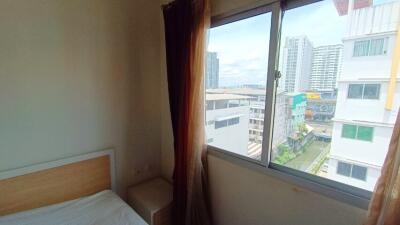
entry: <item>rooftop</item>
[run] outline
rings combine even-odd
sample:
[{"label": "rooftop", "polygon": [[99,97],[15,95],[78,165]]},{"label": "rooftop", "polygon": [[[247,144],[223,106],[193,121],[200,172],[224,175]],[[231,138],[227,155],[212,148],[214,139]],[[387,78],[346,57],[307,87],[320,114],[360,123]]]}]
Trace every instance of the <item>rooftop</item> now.
[{"label": "rooftop", "polygon": [[[221,88],[219,89],[209,89],[205,91],[208,93],[217,93],[232,94],[245,95],[260,96],[264,96],[266,95],[266,91],[265,89],[249,88]],[[277,89],[277,93],[278,95],[284,93],[285,91],[281,89]]]},{"label": "rooftop", "polygon": [[250,99],[253,97],[240,95],[230,94],[213,94],[207,93],[206,95],[206,99],[207,101],[218,100],[237,100],[246,99]]}]

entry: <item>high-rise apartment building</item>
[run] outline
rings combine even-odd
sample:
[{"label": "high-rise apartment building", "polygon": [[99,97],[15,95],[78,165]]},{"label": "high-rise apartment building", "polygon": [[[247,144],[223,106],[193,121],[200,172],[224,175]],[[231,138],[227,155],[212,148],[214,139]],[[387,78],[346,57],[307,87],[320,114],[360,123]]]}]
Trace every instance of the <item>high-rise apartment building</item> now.
[{"label": "high-rise apartment building", "polygon": [[342,54],[343,45],[339,44],[337,45],[329,45],[321,46],[313,48],[313,52],[311,72],[310,79],[310,90],[317,91],[330,91],[336,88],[337,84],[337,79],[339,76],[341,68]]},{"label": "high-rise apartment building", "polygon": [[286,92],[298,92],[305,91],[309,89],[309,80],[311,72],[312,56],[313,47],[312,44],[306,36],[299,36],[297,37],[287,37],[283,48],[282,65],[281,71],[284,81],[283,87]]},{"label": "high-rise apartment building", "polygon": [[400,76],[397,66],[400,60],[399,55],[394,53],[400,46],[399,32],[398,27],[400,23],[400,1],[356,9],[352,9],[353,1],[350,1],[347,16],[348,29],[343,39],[343,62],[342,71],[338,83],[337,103],[332,134],[332,139],[328,170],[328,178],[372,191],[379,175],[385,158],[393,129],[400,102]]},{"label": "high-rise apartment building", "polygon": [[206,70],[205,83],[206,89],[213,89],[218,88],[219,84],[219,60],[216,52],[207,52],[206,59]]}]

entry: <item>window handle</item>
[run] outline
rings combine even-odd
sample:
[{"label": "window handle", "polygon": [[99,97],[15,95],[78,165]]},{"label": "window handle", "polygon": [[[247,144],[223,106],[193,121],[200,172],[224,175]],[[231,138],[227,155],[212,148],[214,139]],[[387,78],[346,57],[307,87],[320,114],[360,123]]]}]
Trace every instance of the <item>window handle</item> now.
[{"label": "window handle", "polygon": [[275,74],[274,77],[275,75],[276,86],[279,86],[279,80],[281,77],[281,72],[279,70],[275,70]]}]

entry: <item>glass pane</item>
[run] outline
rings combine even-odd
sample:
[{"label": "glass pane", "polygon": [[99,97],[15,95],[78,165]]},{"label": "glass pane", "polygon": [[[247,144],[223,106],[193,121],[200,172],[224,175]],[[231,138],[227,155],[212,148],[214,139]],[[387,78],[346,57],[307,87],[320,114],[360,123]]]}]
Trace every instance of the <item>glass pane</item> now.
[{"label": "glass pane", "polygon": [[[272,163],[364,189],[372,191],[379,176],[387,151],[400,103],[400,88],[393,90],[388,88],[388,80],[390,80],[393,61],[400,61],[400,57],[394,54],[395,46],[399,46],[397,34],[397,27],[393,24],[400,24],[400,1],[364,1],[364,4],[348,8],[346,1],[334,0],[326,0],[285,11],[282,23],[282,29],[279,58],[279,69],[282,74],[276,93],[275,112],[271,159]],[[346,161],[358,163],[351,175],[352,164],[342,164]],[[358,166],[367,168],[365,174]],[[400,80],[396,79],[396,87],[400,86]],[[381,21],[393,21],[388,23]]]},{"label": "glass pane", "polygon": [[354,44],[354,49],[353,56],[357,57],[358,56],[367,56],[368,54],[370,42],[370,40],[365,40],[367,41],[356,41]]},{"label": "glass pane", "polygon": [[220,121],[215,121],[215,129],[220,129],[218,128],[226,127],[228,125],[227,120],[224,120]]},{"label": "glass pane", "polygon": [[343,124],[342,129],[342,137],[347,138],[355,139],[356,137],[357,130],[357,126],[353,125]]},{"label": "glass pane", "polygon": [[350,176],[351,170],[351,164],[346,163],[342,162],[339,161],[338,163],[337,170],[337,174],[338,174],[346,176]]},{"label": "glass pane", "polygon": [[206,135],[208,139],[212,138],[214,140],[209,145],[238,154],[260,160],[261,156],[263,128],[264,128],[264,115],[267,73],[269,40],[271,21],[271,13],[266,13],[252,17],[210,29],[207,53],[206,78],[206,104],[211,101],[215,101],[215,109],[206,111],[206,120],[215,120],[215,126],[211,125],[206,125]]},{"label": "glass pane", "polygon": [[382,55],[384,52],[384,39],[382,38],[380,39],[375,39],[371,40],[369,55],[371,56],[378,55]]},{"label": "glass pane", "polygon": [[365,85],[359,84],[349,84],[348,93],[348,98],[353,98],[357,99],[358,98],[362,98],[363,92],[363,86]]},{"label": "glass pane", "polygon": [[353,165],[351,175],[351,177],[361,180],[364,180],[365,182],[367,173],[367,168],[365,167],[360,166],[356,165]]},{"label": "glass pane", "polygon": [[381,84],[365,84],[364,89],[363,98],[366,99],[379,99],[380,85]]},{"label": "glass pane", "polygon": [[372,141],[373,137],[373,129],[374,128],[370,127],[359,126],[358,128],[357,135],[357,139],[367,141]]}]

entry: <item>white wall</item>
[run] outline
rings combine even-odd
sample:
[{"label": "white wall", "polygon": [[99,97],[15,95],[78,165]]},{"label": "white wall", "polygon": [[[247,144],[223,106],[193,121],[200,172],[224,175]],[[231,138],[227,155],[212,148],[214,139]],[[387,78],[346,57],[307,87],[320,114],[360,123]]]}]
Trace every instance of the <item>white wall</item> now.
[{"label": "white wall", "polygon": [[209,163],[212,211],[216,225],[263,225],[267,224],[276,225],[357,225],[362,223],[365,211],[320,195],[265,175],[233,164],[213,156],[208,156]]},{"label": "white wall", "polygon": [[[400,105],[400,88],[397,88],[400,86],[400,82],[396,82],[396,88],[393,103],[393,107],[391,111],[385,110],[385,106],[388,90],[388,86],[389,82],[371,81],[355,81],[353,82],[339,82],[338,88],[337,104],[336,106],[335,117],[337,119],[353,120],[362,121],[368,121],[373,122],[390,124],[394,124],[397,116],[398,108]],[[380,92],[379,99],[352,99],[348,98],[348,87],[350,83],[353,84],[380,84]]]},{"label": "white wall", "polygon": [[[352,162],[345,159],[338,159],[331,157],[329,160],[329,164],[328,169],[327,178],[330,179],[343,183],[347,184],[371,191],[373,191],[373,190],[378,179],[381,173],[381,172],[380,168],[374,167],[370,165],[362,164],[355,164]],[[338,162],[340,161],[350,163],[350,164],[359,165],[367,168],[366,180],[361,180],[346,176],[338,174],[337,172]]]},{"label": "white wall", "polygon": [[128,185],[156,175],[160,172],[160,112],[159,56],[160,52],[159,31],[159,3],[145,0],[36,0],[2,0],[0,6],[0,171],[112,147],[116,150],[118,193],[123,196]]},{"label": "white wall", "polygon": [[[373,138],[372,142],[346,138],[341,138],[343,123],[341,122],[336,122],[335,120],[332,132],[332,138],[330,154],[333,156],[337,156],[346,159],[373,165],[378,166],[382,166],[387,152],[393,130],[392,127],[374,126],[370,126],[374,128],[373,133]],[[348,124],[363,125],[362,123],[350,123]]]},{"label": "white wall", "polygon": [[[343,42],[343,52],[342,71],[340,76],[340,80],[348,80],[352,81],[360,79],[388,79],[390,76],[391,68],[391,64],[396,42],[396,32],[392,32],[384,35],[373,35],[367,36],[363,38],[351,39],[345,39]],[[378,38],[384,38],[386,47],[384,48],[387,50],[386,54],[373,56],[365,56],[353,57],[354,45],[355,41],[361,41],[366,40],[377,39]]]}]

